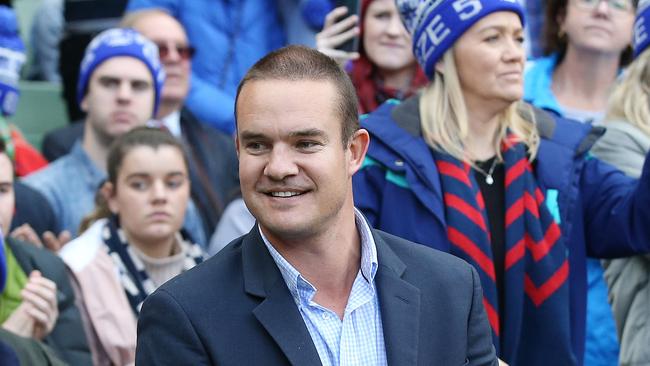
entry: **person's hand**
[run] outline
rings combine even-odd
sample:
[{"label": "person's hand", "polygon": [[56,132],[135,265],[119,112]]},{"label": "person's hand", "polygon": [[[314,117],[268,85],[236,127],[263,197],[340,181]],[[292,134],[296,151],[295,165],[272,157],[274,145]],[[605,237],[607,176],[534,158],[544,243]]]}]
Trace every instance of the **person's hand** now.
[{"label": "person's hand", "polygon": [[28,314],[27,309],[30,305],[24,302],[17,307],[5,321],[2,325],[2,328],[16,335],[21,336],[27,338],[31,338],[34,332],[34,328],[35,322],[33,318]]},{"label": "person's hand", "polygon": [[499,366],[508,366],[508,364],[500,359],[498,359]]},{"label": "person's hand", "polygon": [[319,51],[336,60],[339,64],[343,65],[350,60],[356,59],[360,56],[358,52],[348,52],[336,49],[336,48],[354,37],[359,35],[360,30],[357,24],[359,20],[356,14],[351,15],[342,20],[338,21],[340,18],[348,13],[348,9],[344,6],[333,9],[326,17],[324,26],[321,32],[316,35],[316,47]]},{"label": "person's hand", "polygon": [[26,304],[26,312],[34,321],[32,337],[41,340],[51,332],[58,318],[57,286],[54,282],[42,276],[39,271],[31,271],[28,282],[22,290],[21,295],[23,300],[22,304]]},{"label": "person's hand", "polygon": [[44,246],[50,250],[54,252],[58,252],[61,248],[71,240],[71,235],[69,231],[65,230],[61,231],[57,237],[53,232],[49,231],[44,232],[42,236]]},{"label": "person's hand", "polygon": [[25,242],[33,244],[39,247],[43,246],[42,242],[38,235],[35,231],[29,224],[26,223],[14,229],[10,234],[11,237]]}]

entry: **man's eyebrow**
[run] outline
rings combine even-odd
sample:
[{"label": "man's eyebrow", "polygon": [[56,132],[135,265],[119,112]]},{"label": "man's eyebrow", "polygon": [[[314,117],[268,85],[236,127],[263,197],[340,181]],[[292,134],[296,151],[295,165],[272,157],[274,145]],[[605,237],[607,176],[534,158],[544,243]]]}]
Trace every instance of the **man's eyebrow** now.
[{"label": "man's eyebrow", "polygon": [[327,135],[324,130],[319,129],[315,128],[310,128],[312,129],[308,129],[296,131],[290,133],[290,137],[321,137],[327,140]]},{"label": "man's eyebrow", "polygon": [[99,81],[105,82],[110,81],[118,81],[122,80],[118,77],[111,76],[107,75],[103,75],[98,77]]},{"label": "man's eyebrow", "polygon": [[107,75],[102,75],[97,78],[101,82],[108,82],[112,81],[116,82],[120,82],[123,80],[130,82],[141,82],[149,84],[151,84],[151,83],[148,79],[140,77],[131,77],[133,78],[126,77],[122,77]]},{"label": "man's eyebrow", "polygon": [[249,131],[242,131],[240,134],[240,139],[243,140],[252,140],[267,139],[266,135],[262,133]]},{"label": "man's eyebrow", "polygon": [[[301,137],[320,137],[326,140],[328,140],[326,132],[324,130],[316,128],[312,128],[308,129],[300,130],[290,132],[288,136],[292,138]],[[242,131],[240,134],[240,140],[265,140],[269,138],[268,136],[264,134],[259,132],[247,131]]]}]

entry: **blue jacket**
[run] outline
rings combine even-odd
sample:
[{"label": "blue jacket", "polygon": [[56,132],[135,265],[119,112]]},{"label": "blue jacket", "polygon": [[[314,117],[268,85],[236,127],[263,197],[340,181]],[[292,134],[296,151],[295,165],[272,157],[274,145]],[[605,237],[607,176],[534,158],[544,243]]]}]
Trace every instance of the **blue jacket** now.
[{"label": "blue jacket", "polygon": [[[607,285],[604,280],[602,267],[599,260],[587,260],[587,267],[588,289],[585,363],[591,366],[607,366],[617,364],[618,360],[619,345],[616,335],[616,327],[611,309],[607,299]],[[557,53],[527,62],[524,80],[524,95],[523,99],[536,107],[552,112],[560,116],[564,116],[564,111],[552,91],[553,73],[558,64],[559,55]]]},{"label": "blue jacket", "polygon": [[[570,273],[569,277],[571,324],[572,345],[576,359],[582,365],[585,346],[586,256],[612,258],[650,251],[650,164],[645,165],[640,185],[614,168],[588,155],[588,150],[602,133],[602,129],[554,117],[538,109],[536,116],[542,139],[534,168],[539,186],[546,195],[550,210],[560,225],[564,239],[570,251],[569,259]],[[392,101],[383,105],[362,121],[362,126],[371,133],[371,142],[366,161],[360,171],[353,178],[355,205],[364,212],[373,227],[440,250],[449,251],[440,179],[430,148],[421,136],[417,97],[400,104]]]},{"label": "blue jacket", "polygon": [[557,53],[549,56],[540,58],[527,62],[524,80],[524,100],[539,108],[552,111],[562,116],[562,108],[551,90],[552,76],[554,70],[557,64],[558,57]]},{"label": "blue jacket", "polygon": [[198,119],[227,133],[234,132],[234,100],[238,84],[248,69],[259,59],[271,51],[284,45],[284,29],[281,23],[277,9],[276,0],[130,0],[126,11],[132,11],[148,8],[162,8],[178,19],[184,27],[190,42],[197,49],[192,64],[191,89],[185,103]]}]

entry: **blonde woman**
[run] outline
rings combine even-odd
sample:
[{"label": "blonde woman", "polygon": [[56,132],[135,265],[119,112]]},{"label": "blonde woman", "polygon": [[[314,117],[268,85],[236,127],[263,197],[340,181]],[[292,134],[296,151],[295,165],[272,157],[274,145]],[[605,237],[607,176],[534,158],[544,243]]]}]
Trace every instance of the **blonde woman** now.
[{"label": "blonde woman", "polygon": [[375,227],[422,244],[455,254],[473,264],[479,272],[484,293],[484,303],[492,329],[494,345],[500,358],[511,365],[582,365],[585,345],[586,256],[615,257],[650,251],[650,177],[639,184],[613,168],[588,156],[588,150],[603,130],[553,116],[522,103],[524,58],[523,39],[523,11],[518,2],[506,0],[442,0],[438,2],[405,0],[397,2],[404,20],[413,37],[413,48],[418,61],[431,81],[422,94],[403,102],[385,103],[361,122],[372,136],[365,167],[354,176],[355,202]]},{"label": "blonde woman", "polygon": [[[638,9],[637,22],[643,25],[636,28],[634,50],[635,60],[627,69],[620,83],[612,93],[609,109],[605,119],[606,133],[594,147],[593,153],[600,158],[616,166],[629,176],[637,178],[642,174],[645,155],[650,149],[650,51],[646,50],[650,43],[647,28],[650,23],[650,2],[642,1]],[[636,256],[635,257],[605,261],[605,278],[609,288],[609,295],[613,310],[620,344],[619,364],[624,366],[647,364],[650,360],[650,350],[647,346],[650,342],[650,256]]]}]

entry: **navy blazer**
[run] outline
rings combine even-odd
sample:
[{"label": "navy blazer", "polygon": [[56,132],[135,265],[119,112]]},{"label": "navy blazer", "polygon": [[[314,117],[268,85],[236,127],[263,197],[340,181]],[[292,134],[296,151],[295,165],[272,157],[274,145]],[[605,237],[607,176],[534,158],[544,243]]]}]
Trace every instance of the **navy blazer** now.
[{"label": "navy blazer", "polygon": [[[256,225],[248,234],[234,241],[212,258],[167,282],[146,299],[139,317],[136,360],[137,365],[286,365],[321,365],[319,356],[297,307],[275,263],[264,245]],[[378,292],[388,364],[392,366],[407,365],[498,365],[482,301],[482,291],[477,273],[469,264],[453,256],[373,229],[379,265],[375,279]]]}]

